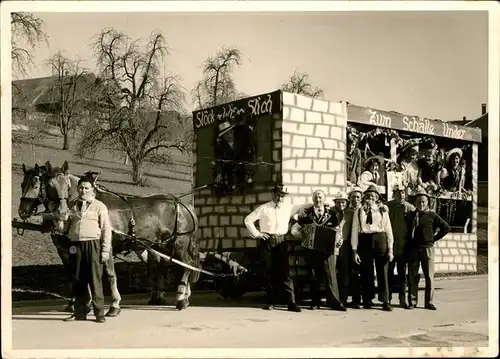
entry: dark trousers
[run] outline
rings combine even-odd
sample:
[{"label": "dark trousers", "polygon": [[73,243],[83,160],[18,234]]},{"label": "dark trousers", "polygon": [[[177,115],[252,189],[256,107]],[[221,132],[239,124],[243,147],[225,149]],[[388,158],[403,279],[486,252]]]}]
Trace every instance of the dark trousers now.
[{"label": "dark trousers", "polygon": [[361,260],[360,267],[362,286],[362,291],[363,304],[369,303],[374,297],[375,292],[374,283],[374,272],[373,263],[375,260],[375,268],[380,298],[383,303],[389,303],[388,270],[387,241],[385,233],[372,233],[368,234],[364,233],[359,234],[358,254]]},{"label": "dark trousers", "polygon": [[434,293],[434,247],[415,247],[410,250],[409,263],[409,278],[408,276],[410,292],[409,290],[409,302],[415,305],[418,303],[418,286],[420,277],[418,272],[421,264],[425,280],[425,304],[432,304]]},{"label": "dark trousers", "polygon": [[101,262],[101,240],[92,240],[90,241],[72,242],[71,245],[76,247],[76,253],[71,254],[70,258],[72,265],[74,278],[73,278],[75,298],[75,315],[80,315],[84,316],[86,312],[85,307],[88,300],[88,287],[90,287],[94,312],[96,316],[104,316],[104,299],[102,282],[103,266]]},{"label": "dark trousers", "polygon": [[[395,257],[393,261],[388,263],[388,278],[390,294],[390,298],[392,298],[392,289],[396,286],[398,287],[399,301],[404,302],[406,301],[407,287],[407,260],[406,256],[400,255],[402,256]],[[395,268],[397,268],[397,277],[394,273]]]},{"label": "dark trousers", "polygon": [[312,304],[320,306],[321,300],[321,284],[325,283],[326,299],[327,306],[337,306],[341,304],[337,280],[337,274],[336,270],[337,256],[333,254],[329,254],[319,251],[310,249],[305,257],[309,272]]},{"label": "dark trousers", "polygon": [[337,258],[337,270],[338,274],[337,276],[340,299],[345,304],[350,294],[353,302],[359,304],[361,301],[360,289],[359,266],[353,262],[352,255],[352,248],[349,241],[344,241],[339,251],[339,254]]},{"label": "dark trousers", "polygon": [[[277,239],[274,235],[270,241],[261,241],[259,245],[261,249],[261,254],[264,262],[265,276],[265,284],[267,299],[266,297],[267,303],[273,305],[278,303],[282,293],[284,293],[286,304],[295,303],[294,287],[289,268],[289,247],[287,242],[282,242],[282,238]],[[275,245],[271,245],[270,242]]]}]

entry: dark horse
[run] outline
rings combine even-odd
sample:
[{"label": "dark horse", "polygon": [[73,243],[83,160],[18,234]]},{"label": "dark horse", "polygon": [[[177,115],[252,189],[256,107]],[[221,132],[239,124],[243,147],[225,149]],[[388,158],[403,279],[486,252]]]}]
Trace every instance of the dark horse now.
[{"label": "dark horse", "polygon": [[[165,305],[164,282],[163,272],[165,268],[166,261],[153,251],[148,251],[139,245],[130,246],[131,241],[127,237],[132,226],[136,236],[145,240],[164,251],[172,253],[173,257],[196,268],[200,268],[199,248],[196,238],[196,233],[198,229],[198,222],[192,206],[184,204],[171,195],[159,194],[144,196],[138,196],[118,195],[98,186],[97,199],[103,202],[108,208],[113,230],[113,247],[116,252],[127,249],[133,249],[142,260],[148,263],[148,272],[151,283],[151,297],[149,304]],[[41,177],[41,188],[45,187],[46,206],[51,214],[52,228],[59,233],[66,233],[68,223],[64,219],[68,213],[68,204],[77,197],[77,185],[79,178],[69,173],[69,167],[66,161],[61,168],[54,167],[47,161]],[[199,277],[199,272],[184,268],[181,280],[177,290],[176,305],[177,309],[185,309],[189,304],[189,297],[191,293],[190,284],[195,283]],[[21,200],[20,213],[24,213],[24,218],[34,212],[33,204],[37,202],[32,200],[26,201]],[[33,190],[30,198],[35,198]]]}]

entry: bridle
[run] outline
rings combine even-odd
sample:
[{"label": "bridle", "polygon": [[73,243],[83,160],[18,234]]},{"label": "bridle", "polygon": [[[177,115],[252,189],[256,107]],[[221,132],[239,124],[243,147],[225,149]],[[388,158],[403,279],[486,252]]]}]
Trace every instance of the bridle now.
[{"label": "bridle", "polygon": [[[42,174],[40,174],[32,176],[33,181],[37,180],[39,183],[39,191],[37,197],[34,198],[22,196],[20,201],[34,200],[35,202],[35,207],[32,212],[31,215],[35,215],[39,213],[38,208],[40,204],[45,204],[47,196],[46,195],[46,189],[42,180],[43,176]],[[34,187],[34,183],[32,186]],[[24,190],[23,188],[23,192],[25,192]]]}]

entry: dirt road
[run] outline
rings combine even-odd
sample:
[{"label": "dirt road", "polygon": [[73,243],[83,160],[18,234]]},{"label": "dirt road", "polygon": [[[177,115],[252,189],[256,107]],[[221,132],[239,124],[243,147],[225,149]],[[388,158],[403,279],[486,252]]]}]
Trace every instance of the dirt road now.
[{"label": "dirt road", "polygon": [[[226,301],[214,293],[193,295],[191,305],[187,310],[179,312],[172,307],[152,307],[145,305],[147,298],[127,298],[122,303],[123,311],[119,317],[108,319],[107,324],[98,324],[92,321],[67,323],[62,321],[66,314],[60,312],[60,304],[49,306],[32,306],[13,309],[12,334],[13,349],[163,348],[299,348],[314,347],[318,348],[339,347],[436,347],[462,346],[471,347],[488,346],[488,335],[487,276],[438,280],[434,304],[439,308],[436,312],[418,308],[411,310],[394,307],[394,312],[383,312],[379,306],[371,310],[350,310],[345,313],[323,310],[310,311],[305,307],[302,313],[293,313],[282,310],[266,311],[261,309],[262,296],[246,294],[240,301]],[[423,302],[423,294],[421,290],[419,302]]]}]

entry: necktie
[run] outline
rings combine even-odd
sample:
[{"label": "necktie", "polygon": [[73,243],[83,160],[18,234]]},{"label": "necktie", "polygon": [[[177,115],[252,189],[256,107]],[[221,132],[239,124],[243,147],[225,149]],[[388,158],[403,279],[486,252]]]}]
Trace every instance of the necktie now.
[{"label": "necktie", "polygon": [[372,224],[373,222],[372,211],[371,207],[368,207],[366,222],[368,224]]},{"label": "necktie", "polygon": [[415,231],[419,223],[419,213],[417,212],[413,221],[412,236],[412,240],[415,236]]},{"label": "necktie", "polygon": [[81,210],[81,212],[85,212],[87,208],[87,203],[86,201],[82,201]]}]

